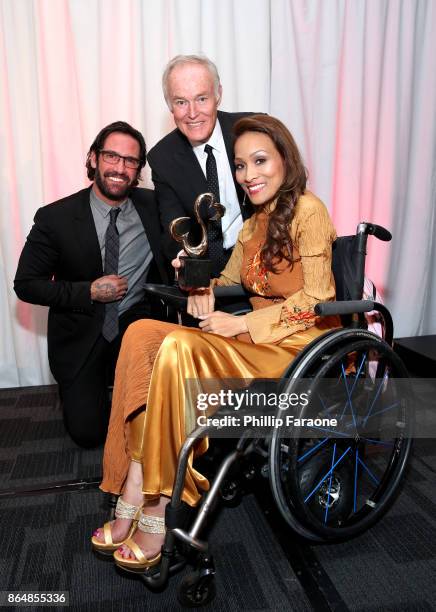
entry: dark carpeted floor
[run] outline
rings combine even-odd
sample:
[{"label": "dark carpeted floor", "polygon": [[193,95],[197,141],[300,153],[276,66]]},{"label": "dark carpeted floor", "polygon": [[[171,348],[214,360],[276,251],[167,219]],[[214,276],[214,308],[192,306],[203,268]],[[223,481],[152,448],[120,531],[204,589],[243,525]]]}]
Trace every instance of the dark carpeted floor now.
[{"label": "dark carpeted floor", "polygon": [[[97,491],[82,491],[5,500],[1,504],[0,517],[2,549],[0,553],[1,590],[67,590],[70,594],[70,608],[78,610],[94,609],[109,610],[167,610],[180,608],[176,600],[177,585],[186,571],[174,578],[166,591],[158,594],[148,592],[140,579],[117,572],[110,561],[102,560],[90,552],[89,538],[94,528],[104,522],[106,513],[102,506],[102,495]],[[310,605],[297,579],[291,575],[278,545],[263,520],[253,498],[249,497],[238,508],[225,510],[215,525],[212,540],[218,573],[217,578],[217,597],[207,610],[271,610],[286,609],[311,610]]]},{"label": "dark carpeted floor", "polygon": [[[334,545],[297,547],[307,555],[307,566],[299,570],[287,560],[286,551],[292,560],[293,534],[281,532],[279,542],[253,495],[246,496],[238,508],[222,509],[211,531],[211,542],[217,568],[217,598],[204,610],[292,610],[413,611],[436,610],[436,444],[431,440],[421,440],[416,443],[405,486],[394,506],[382,521],[365,534],[349,542]],[[65,435],[55,387],[41,387],[36,389],[0,390],[0,590],[69,590],[71,610],[180,610],[176,599],[177,585],[187,570],[172,579],[166,591],[158,594],[147,591],[141,579],[116,572],[112,563],[100,560],[90,552],[89,539],[91,532],[106,519],[105,497],[93,485],[101,473],[101,450],[81,450]],[[85,481],[81,490],[61,486],[72,481]],[[317,585],[313,587],[304,575],[308,567]],[[42,488],[30,495],[25,490]]]}]

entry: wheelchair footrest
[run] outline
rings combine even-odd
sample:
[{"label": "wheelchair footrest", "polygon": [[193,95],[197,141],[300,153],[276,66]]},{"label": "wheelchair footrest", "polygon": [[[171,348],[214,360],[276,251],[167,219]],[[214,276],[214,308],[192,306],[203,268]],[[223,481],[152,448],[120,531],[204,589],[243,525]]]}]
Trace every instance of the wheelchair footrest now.
[{"label": "wheelchair footrest", "polygon": [[188,562],[186,557],[177,553],[176,553],[171,560],[167,571],[165,573],[164,580],[162,583],[161,570],[161,564],[156,565],[145,570],[141,573],[138,574],[147,587],[151,590],[159,591],[165,586],[168,577],[177,573],[184,569]]}]

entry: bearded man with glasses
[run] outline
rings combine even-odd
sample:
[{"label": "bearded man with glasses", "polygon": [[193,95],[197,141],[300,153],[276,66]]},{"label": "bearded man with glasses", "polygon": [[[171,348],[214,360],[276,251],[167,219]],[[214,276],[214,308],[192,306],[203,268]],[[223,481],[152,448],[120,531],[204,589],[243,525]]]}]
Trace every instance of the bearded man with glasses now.
[{"label": "bearded man with glasses", "polygon": [[153,191],[137,188],[146,159],[146,146],[142,134],[125,122],[115,122],[102,129],[90,147],[86,162],[88,177],[93,182],[90,187],[39,209],[36,213],[34,223],[20,257],[14,284],[14,288],[21,301],[50,306],[47,337],[50,368],[59,386],[66,428],[76,443],[86,447],[98,446],[105,439],[109,414],[108,385],[112,384],[114,368],[123,333],[130,323],[142,318],[163,318],[159,306],[145,299],[143,287],[146,282],[168,282],[167,272],[161,253],[161,231]]}]

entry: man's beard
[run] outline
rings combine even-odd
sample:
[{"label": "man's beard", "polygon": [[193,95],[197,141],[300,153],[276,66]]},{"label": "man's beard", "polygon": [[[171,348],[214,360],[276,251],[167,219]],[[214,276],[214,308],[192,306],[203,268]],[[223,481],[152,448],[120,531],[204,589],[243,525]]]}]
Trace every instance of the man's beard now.
[{"label": "man's beard", "polygon": [[110,177],[116,177],[129,180],[129,178],[127,175],[114,172],[107,172],[104,178],[101,175],[99,169],[96,167],[94,180],[98,187],[101,193],[107,198],[113,201],[121,201],[125,199],[129,194],[132,188],[132,183],[124,183],[122,188],[116,183],[113,184],[113,190],[110,189],[104,179]]}]

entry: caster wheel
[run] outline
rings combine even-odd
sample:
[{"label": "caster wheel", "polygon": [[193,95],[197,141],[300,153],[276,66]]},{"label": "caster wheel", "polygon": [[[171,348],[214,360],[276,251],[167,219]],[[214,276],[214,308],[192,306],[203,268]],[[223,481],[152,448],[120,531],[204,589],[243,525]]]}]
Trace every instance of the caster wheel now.
[{"label": "caster wheel", "polygon": [[231,507],[235,507],[239,505],[241,501],[242,496],[241,487],[239,482],[235,480],[225,480],[222,484],[219,491],[221,500],[226,506]]},{"label": "caster wheel", "polygon": [[210,575],[201,576],[197,571],[184,577],[179,587],[178,594],[178,600],[180,604],[186,607],[198,607],[203,606],[212,601],[216,594],[216,589],[213,575],[209,574]]}]

